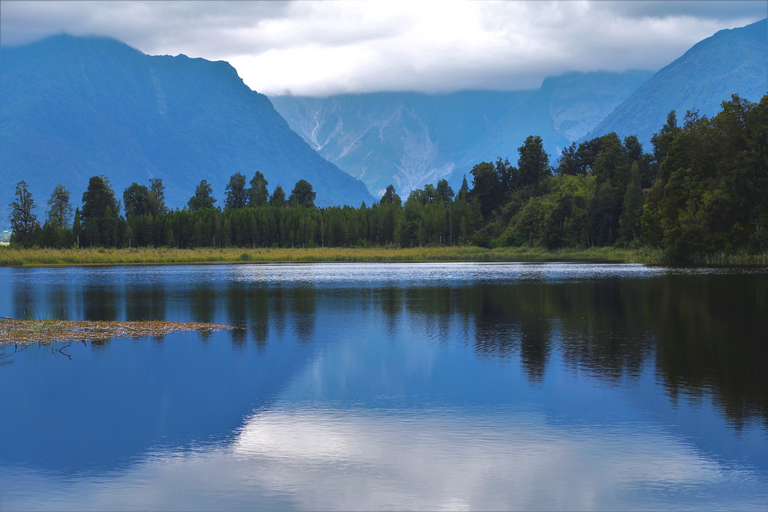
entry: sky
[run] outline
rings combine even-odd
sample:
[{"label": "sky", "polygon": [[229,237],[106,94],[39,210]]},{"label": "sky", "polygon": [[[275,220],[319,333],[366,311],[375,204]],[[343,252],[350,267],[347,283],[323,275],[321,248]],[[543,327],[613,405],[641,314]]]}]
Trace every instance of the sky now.
[{"label": "sky", "polygon": [[676,59],[697,42],[720,30],[743,26],[768,16],[768,1],[674,1],[670,2],[554,1],[513,2],[433,0],[252,2],[158,1],[1,1],[0,6],[0,45],[10,46],[28,43],[55,34],[110,36],[150,55],[184,55],[231,62],[249,88],[268,95],[290,94],[315,96],[383,91],[449,92],[468,89],[518,90],[538,88],[545,77],[578,71],[658,70]]}]

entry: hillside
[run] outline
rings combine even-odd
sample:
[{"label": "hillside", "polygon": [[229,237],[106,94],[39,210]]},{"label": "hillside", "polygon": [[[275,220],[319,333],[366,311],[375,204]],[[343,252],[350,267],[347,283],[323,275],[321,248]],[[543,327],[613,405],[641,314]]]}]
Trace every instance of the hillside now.
[{"label": "hillside", "polygon": [[732,94],[737,93],[752,102],[758,102],[768,90],[768,18],[747,26],[719,32],[695,45],[682,56],[655,74],[611,113],[589,134],[589,138],[616,131],[621,136],[636,134],[645,145],[649,144],[650,138],[664,123],[669,112],[676,109],[678,121],[682,122],[686,110],[699,110],[699,114],[710,117],[720,111],[722,102],[730,99]]},{"label": "hillside", "polygon": [[451,183],[461,183],[462,178],[476,164],[482,161],[493,161],[498,157],[507,158],[515,165],[518,158],[517,150],[529,135],[542,136],[545,148],[553,164],[565,146],[589,133],[598,123],[651,76],[653,72],[633,70],[620,73],[607,72],[571,73],[557,77],[546,78],[537,92],[525,102],[508,112],[497,123],[491,132],[463,154],[451,179]]},{"label": "hillside", "polygon": [[3,156],[0,178],[0,204],[11,202],[16,182],[27,180],[42,216],[45,203],[57,182],[69,187],[74,204],[78,204],[90,176],[103,174],[109,177],[118,196],[133,181],[146,185],[150,177],[163,178],[169,207],[184,206],[201,179],[208,179],[221,206],[229,176],[239,171],[250,179],[258,169],[268,178],[270,192],[279,182],[289,192],[297,181],[304,178],[314,186],[318,204],[355,204],[373,200],[364,185],[322,158],[288,127],[266,96],[248,89],[230,64],[178,56],[148,56],[116,40],[105,38],[84,38],[59,35],[26,46],[0,49],[0,152]]}]

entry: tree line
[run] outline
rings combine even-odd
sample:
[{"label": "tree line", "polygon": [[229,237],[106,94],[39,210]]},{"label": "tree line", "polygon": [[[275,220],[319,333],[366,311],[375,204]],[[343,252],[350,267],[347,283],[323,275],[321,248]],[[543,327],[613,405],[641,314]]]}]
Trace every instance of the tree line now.
[{"label": "tree line", "polygon": [[35,204],[25,182],[19,182],[11,209],[12,245],[20,247],[246,247],[431,246],[474,245],[489,247],[530,245],[549,248],[647,245],[665,250],[672,259],[685,260],[693,255],[724,251],[768,251],[768,95],[755,104],[734,95],[712,119],[688,110],[680,127],[674,110],[664,124],[651,140],[652,150],[646,153],[635,135],[620,139],[615,132],[564,148],[554,168],[539,136],[529,136],[519,149],[516,167],[507,159],[478,163],[470,172],[472,187],[465,178],[457,194],[444,179],[411,192],[404,202],[391,184],[373,205],[316,207],[312,185],[301,179],[288,196],[279,184],[270,193],[267,180],[258,170],[250,181],[240,173],[233,175],[226,186],[223,207],[217,206],[210,183],[203,179],[184,208],[171,210],[166,207],[162,179],[151,179],[148,185],[131,184],[118,200],[106,176],[93,176],[82,198],[82,208],[72,209],[69,192],[60,184],[53,190],[42,226],[33,212]]}]

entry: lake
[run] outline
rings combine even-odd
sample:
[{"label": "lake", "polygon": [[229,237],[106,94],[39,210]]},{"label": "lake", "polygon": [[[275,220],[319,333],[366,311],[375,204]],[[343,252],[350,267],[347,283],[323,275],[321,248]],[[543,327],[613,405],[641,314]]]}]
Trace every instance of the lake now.
[{"label": "lake", "polygon": [[172,334],[159,338],[73,344],[60,352],[38,347],[0,349],[0,509],[5,510],[166,509],[431,510],[730,509],[766,510],[768,494],[768,268],[682,268],[620,264],[562,263],[195,265],[38,268],[0,268],[0,316],[104,320],[160,320],[222,322],[238,326],[234,331]]}]

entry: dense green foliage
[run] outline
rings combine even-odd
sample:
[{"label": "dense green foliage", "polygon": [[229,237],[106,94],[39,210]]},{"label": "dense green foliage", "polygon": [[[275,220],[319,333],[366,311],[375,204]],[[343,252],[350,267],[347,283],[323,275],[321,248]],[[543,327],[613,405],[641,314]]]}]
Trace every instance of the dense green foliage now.
[{"label": "dense green foliage", "polygon": [[23,242],[34,239],[34,230],[37,225],[38,227],[37,218],[33,211],[35,207],[34,199],[28,189],[26,182],[23,180],[16,185],[16,200],[9,205],[11,210],[9,218],[13,231],[17,239]]},{"label": "dense green foliage", "polygon": [[666,124],[652,137],[652,153],[645,153],[634,135],[621,140],[614,132],[564,149],[557,168],[550,167],[541,137],[529,136],[518,150],[517,167],[500,158],[494,163],[481,162],[471,170],[472,188],[465,182],[456,196],[446,180],[412,191],[404,203],[390,184],[380,201],[369,206],[316,208],[312,184],[300,179],[288,198],[279,184],[269,196],[266,179],[258,171],[246,187],[246,176],[236,173],[226,187],[225,209],[217,208],[211,185],[203,179],[184,210],[167,211],[162,203],[162,180],[153,180],[152,189],[133,183],[123,194],[126,216],[119,215],[120,207],[106,177],[92,177],[71,229],[50,217],[44,227],[15,233],[13,243],[19,246],[63,247],[72,245],[118,247],[318,247],[382,246],[413,247],[467,245],[486,247],[530,246],[549,250],[609,246],[620,247],[649,245],[665,252],[665,259],[683,261],[717,253],[739,251],[762,253],[768,249],[768,95],[757,105],[734,96],[712,120],[688,111],[681,128],[673,111],[668,115]]}]

